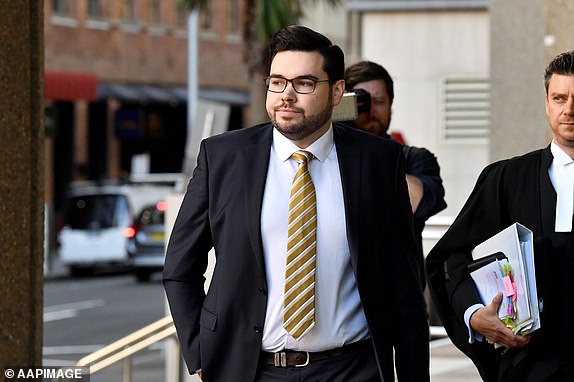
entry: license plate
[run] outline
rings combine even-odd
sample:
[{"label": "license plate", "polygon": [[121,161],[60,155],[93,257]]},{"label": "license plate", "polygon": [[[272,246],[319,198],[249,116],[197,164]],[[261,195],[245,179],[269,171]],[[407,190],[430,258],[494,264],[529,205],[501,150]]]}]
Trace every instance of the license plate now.
[{"label": "license plate", "polygon": [[150,235],[150,239],[154,240],[155,241],[163,241],[165,237],[165,234],[163,233],[153,233],[151,234]]}]

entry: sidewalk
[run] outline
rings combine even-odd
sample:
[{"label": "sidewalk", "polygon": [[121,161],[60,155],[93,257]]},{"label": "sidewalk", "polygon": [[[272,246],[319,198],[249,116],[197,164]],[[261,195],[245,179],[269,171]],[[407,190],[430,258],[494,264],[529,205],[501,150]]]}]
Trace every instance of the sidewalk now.
[{"label": "sidewalk", "polygon": [[478,382],[482,381],[477,370],[471,360],[467,357],[453,345],[449,338],[444,338],[431,341],[431,364],[430,368],[431,372],[431,382],[458,382],[462,381],[469,382]]}]

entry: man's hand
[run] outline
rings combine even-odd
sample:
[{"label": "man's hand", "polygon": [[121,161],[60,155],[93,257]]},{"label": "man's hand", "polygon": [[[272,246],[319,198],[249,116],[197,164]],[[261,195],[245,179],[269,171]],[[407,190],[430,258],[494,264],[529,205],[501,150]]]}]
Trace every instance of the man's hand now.
[{"label": "man's hand", "polygon": [[529,342],[531,337],[520,335],[515,335],[512,330],[502,323],[498,316],[498,309],[502,300],[502,293],[498,293],[498,295],[494,297],[492,301],[488,306],[479,309],[470,317],[470,325],[473,330],[483,335],[488,341],[502,345],[508,348],[519,347],[525,347]]}]

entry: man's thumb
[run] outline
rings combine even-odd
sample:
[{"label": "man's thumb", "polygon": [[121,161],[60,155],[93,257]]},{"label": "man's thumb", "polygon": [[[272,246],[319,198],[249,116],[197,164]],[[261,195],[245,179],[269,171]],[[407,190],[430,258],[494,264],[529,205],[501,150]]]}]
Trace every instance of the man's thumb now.
[{"label": "man's thumb", "polygon": [[498,311],[499,308],[502,301],[502,297],[503,297],[501,292],[499,292],[492,300],[491,304],[490,304],[493,310]]}]

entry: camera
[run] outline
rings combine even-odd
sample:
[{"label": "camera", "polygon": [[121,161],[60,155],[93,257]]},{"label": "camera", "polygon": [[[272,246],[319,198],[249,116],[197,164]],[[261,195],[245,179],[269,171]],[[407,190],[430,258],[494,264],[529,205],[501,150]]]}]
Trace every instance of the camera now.
[{"label": "camera", "polygon": [[352,91],[344,93],[340,103],[334,107],[332,118],[333,121],[354,121],[362,113],[369,113],[371,105],[371,96],[366,90],[358,88]]}]

